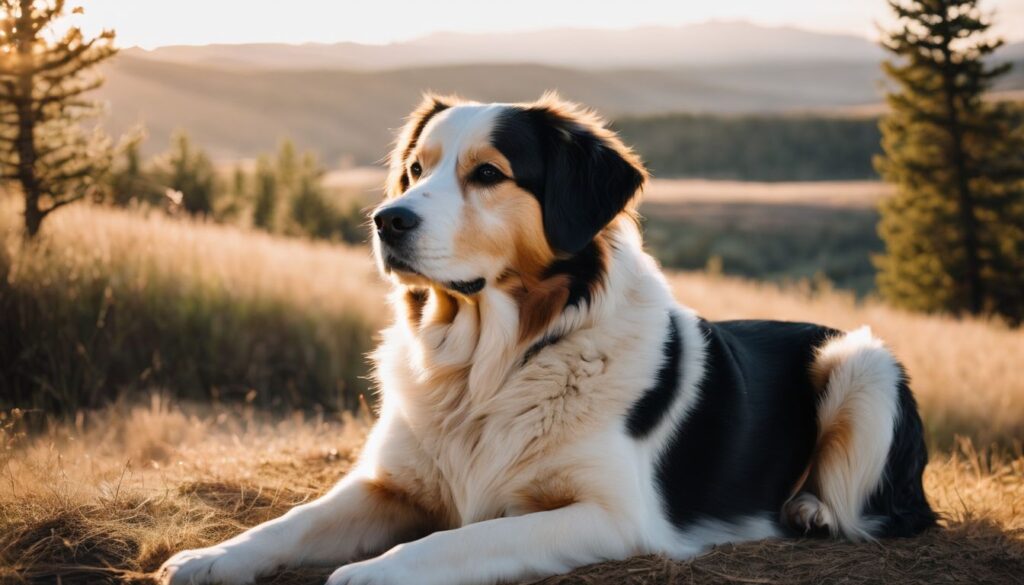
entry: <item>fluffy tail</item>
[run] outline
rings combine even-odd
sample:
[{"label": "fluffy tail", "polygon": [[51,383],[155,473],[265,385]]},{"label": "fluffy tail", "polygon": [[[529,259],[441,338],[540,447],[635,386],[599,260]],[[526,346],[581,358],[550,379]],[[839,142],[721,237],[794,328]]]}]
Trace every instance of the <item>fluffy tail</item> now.
[{"label": "fluffy tail", "polygon": [[925,498],[921,481],[927,458],[920,419],[902,368],[878,339],[866,327],[833,339],[820,348],[811,373],[821,394],[818,410],[819,435],[805,491],[788,503],[784,513],[793,525],[804,530],[819,529],[857,541],[883,536],[909,536],[935,524],[935,516]]}]

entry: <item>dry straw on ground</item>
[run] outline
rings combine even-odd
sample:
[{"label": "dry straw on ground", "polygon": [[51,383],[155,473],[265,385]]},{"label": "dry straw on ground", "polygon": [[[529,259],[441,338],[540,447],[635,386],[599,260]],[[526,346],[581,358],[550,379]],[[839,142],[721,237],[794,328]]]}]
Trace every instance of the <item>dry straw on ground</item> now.
[{"label": "dry straw on ground", "polygon": [[[3,486],[0,490],[0,583],[150,583],[150,572],[176,549],[211,544],[256,523],[277,516],[295,504],[317,496],[345,472],[361,445],[368,422],[355,416],[336,421],[296,415],[283,421],[264,420],[252,412],[188,413],[154,398],[149,406],[130,408],[123,405],[31,439],[19,435],[9,419],[3,439]],[[547,585],[569,583],[616,584],[691,583],[1014,583],[1024,575],[1024,458],[976,453],[967,442],[951,455],[939,455],[927,471],[927,490],[946,520],[946,527],[919,538],[858,545],[820,540],[781,540],[722,547],[688,564],[649,556],[587,567],[570,574],[542,581]],[[322,583],[327,568],[283,572],[262,582],[286,585]]]}]

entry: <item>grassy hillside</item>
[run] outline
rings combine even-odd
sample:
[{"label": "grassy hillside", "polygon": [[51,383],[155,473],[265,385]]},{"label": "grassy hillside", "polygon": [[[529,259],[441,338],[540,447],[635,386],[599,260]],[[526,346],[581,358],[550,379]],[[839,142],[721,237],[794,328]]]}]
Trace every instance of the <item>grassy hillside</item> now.
[{"label": "grassy hillside", "polygon": [[254,232],[170,218],[157,213],[145,215],[79,205],[48,218],[40,241],[27,245],[19,237],[15,202],[3,197],[0,201],[0,372],[0,408],[17,407],[70,412],[103,404],[117,395],[155,387],[194,400],[245,400],[264,406],[303,406],[352,407],[366,388],[364,355],[373,345],[373,333],[381,326],[381,292],[366,250],[280,239]]},{"label": "grassy hillside", "polygon": [[[0,583],[152,583],[148,574],[175,550],[214,543],[322,493],[347,470],[363,441],[370,415],[292,414],[281,404],[275,417],[252,407],[270,397],[323,390],[289,377],[255,377],[265,384],[251,400],[216,400],[188,373],[206,368],[221,381],[248,388],[261,367],[355,380],[363,371],[362,355],[384,318],[383,289],[365,252],[340,246],[277,239],[244,231],[137,213],[80,206],[61,211],[47,222],[41,244],[27,248],[9,237],[3,249],[2,340],[24,347],[0,367],[12,389],[31,406],[95,391],[104,375],[144,363],[131,356],[142,355],[153,368],[130,379],[123,389],[135,390],[112,406],[55,422],[39,411],[0,412]],[[699,581],[703,583],[856,583],[1013,582],[1024,570],[1024,464],[1019,438],[1024,434],[1024,378],[1018,375],[1024,337],[993,322],[911,314],[835,292],[775,286],[695,273],[680,273],[669,276],[677,297],[710,318],[774,318],[816,321],[847,329],[867,323],[890,344],[909,369],[935,455],[926,475],[927,492],[946,519],[946,528],[917,539],[858,545],[820,541],[777,541],[722,547],[690,564],[649,557],[598,565],[542,582],[608,584]],[[263,582],[283,585],[322,583],[325,570],[290,571]],[[0,232],[11,237],[11,203],[0,206]],[[201,399],[198,403],[171,398],[174,394]]]}]

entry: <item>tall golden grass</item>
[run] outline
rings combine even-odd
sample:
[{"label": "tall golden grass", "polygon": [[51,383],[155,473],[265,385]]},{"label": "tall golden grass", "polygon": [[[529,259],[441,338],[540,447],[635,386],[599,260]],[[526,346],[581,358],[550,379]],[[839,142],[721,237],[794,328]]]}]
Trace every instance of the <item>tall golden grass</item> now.
[{"label": "tall golden grass", "polygon": [[353,406],[366,387],[364,354],[373,347],[373,336],[382,323],[382,290],[366,250],[294,240],[155,213],[135,212],[80,205],[49,217],[39,241],[24,243],[17,228],[18,206],[11,199],[0,199],[0,346],[0,405],[70,411],[102,404],[118,394],[156,386],[188,399],[207,400],[228,394],[246,395],[262,404]]}]

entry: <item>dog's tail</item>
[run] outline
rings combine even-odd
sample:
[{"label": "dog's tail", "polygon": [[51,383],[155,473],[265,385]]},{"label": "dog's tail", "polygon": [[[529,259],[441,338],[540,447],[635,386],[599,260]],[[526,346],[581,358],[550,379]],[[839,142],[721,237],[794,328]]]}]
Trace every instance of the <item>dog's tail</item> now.
[{"label": "dog's tail", "polygon": [[834,535],[840,534],[853,541],[885,536],[911,536],[936,523],[936,517],[924,495],[922,476],[927,459],[921,421],[902,368],[887,348],[865,327],[831,340],[820,348],[812,373],[822,394],[818,408],[819,436],[808,487],[826,508],[826,516],[832,516],[827,528]]}]

